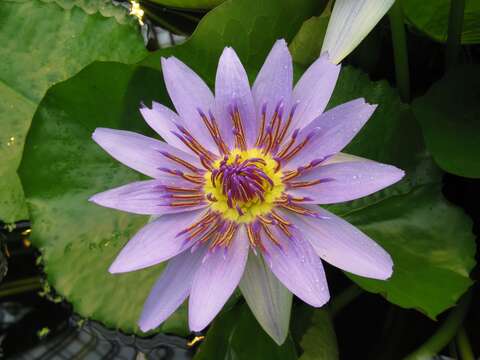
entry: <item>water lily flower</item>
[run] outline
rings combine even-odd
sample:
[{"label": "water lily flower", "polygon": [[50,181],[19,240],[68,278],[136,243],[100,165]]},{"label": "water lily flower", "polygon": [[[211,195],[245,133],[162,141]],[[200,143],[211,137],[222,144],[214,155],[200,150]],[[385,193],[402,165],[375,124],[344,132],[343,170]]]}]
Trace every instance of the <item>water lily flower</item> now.
[{"label": "water lily flower", "polygon": [[405,173],[393,166],[340,153],[364,125],[376,108],[361,99],[356,99],[324,112],[335,85],[340,69],[324,55],[314,62],[294,87],[292,83],[292,61],[285,41],[278,40],[271,51],[251,88],[243,67],[233,48],[225,48],[220,58],[215,81],[215,96],[198,75],[176,58],[162,58],[162,69],[167,89],[177,113],[158,103],[139,109],[147,122],[166,142],[127,131],[97,128],[92,138],[115,159],[153,179],[131,183],[93,196],[90,200],[100,205],[133,213],[153,215],[155,219],[142,228],[123,248],[109,269],[114,274],[138,270],[169,260],[168,265],[148,296],[138,325],[144,332],[155,328],[167,318],[189,297],[189,326],[192,331],[201,331],[212,321],[238,286],[255,316],[269,335],[280,345],[286,339],[293,293],[311,306],[322,307],[330,298],[321,259],[348,272],[375,279],[388,279],[392,273],[392,260],[386,251],[352,225],[316,205],[344,202],[371,194],[400,180]]}]

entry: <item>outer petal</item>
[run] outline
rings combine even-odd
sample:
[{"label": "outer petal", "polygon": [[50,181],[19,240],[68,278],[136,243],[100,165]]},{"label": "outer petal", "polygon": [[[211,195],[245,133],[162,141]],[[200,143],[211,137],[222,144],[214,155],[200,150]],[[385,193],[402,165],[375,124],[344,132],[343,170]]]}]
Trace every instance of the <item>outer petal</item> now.
[{"label": "outer petal", "polygon": [[97,128],[92,135],[93,140],[114,158],[129,167],[146,175],[156,178],[165,176],[165,172],[160,170],[162,168],[179,169],[184,171],[189,170],[166,157],[162,153],[168,153],[182,159],[199,168],[203,168],[198,159],[163,142],[132,132],[127,131],[103,128]]},{"label": "outer petal", "polygon": [[264,239],[263,244],[267,250],[264,254],[265,260],[270,266],[272,271],[279,280],[292,292],[308,304],[319,308],[329,300],[329,294],[327,282],[321,261],[309,242],[303,239],[298,231],[294,231],[294,237],[290,239],[285,236],[282,232],[276,230],[275,227],[271,227],[272,231],[280,242],[280,247],[267,238]]},{"label": "outer petal", "polygon": [[204,261],[195,275],[190,295],[189,306],[189,326],[192,331],[200,331],[208,325],[218,313],[226,302],[237,286],[241,278],[244,271],[248,253],[248,239],[244,228],[242,225],[239,229],[236,237],[229,247],[225,249],[220,248],[212,253],[208,253]]},{"label": "outer petal", "polygon": [[152,289],[144,305],[142,313],[139,322],[140,329],[145,332],[155,328],[168,318],[184,301],[188,297],[195,272],[198,268],[205,253],[204,249],[198,249],[192,253],[186,250],[169,261],[168,265]]},{"label": "outer petal", "polygon": [[318,180],[322,179],[326,181],[312,186],[288,189],[288,193],[296,197],[308,197],[308,202],[318,204],[328,204],[349,201],[369,195],[393,184],[399,181],[404,175],[403,171],[393,166],[368,160],[366,161],[359,161],[335,163],[319,167],[310,171],[306,175],[296,178],[294,181],[298,182]]},{"label": "outer petal", "polygon": [[293,75],[292,60],[285,40],[281,39],[276,42],[266,59],[256,79],[252,88],[252,92],[256,107],[257,119],[261,116],[262,108],[266,103],[266,118],[270,119],[277,105],[282,100],[286,108],[290,103],[292,89]]},{"label": "outer petal", "polygon": [[250,252],[244,274],[239,285],[244,297],[253,313],[263,328],[274,340],[279,345],[283,344],[288,333],[292,300],[292,293],[282,285],[265,264],[261,256],[257,256]]},{"label": "outer petal", "polygon": [[232,146],[234,143],[234,138],[232,130],[233,124],[231,113],[235,106],[238,108],[247,140],[247,145],[253,145],[256,139],[257,131],[257,125],[254,104],[247,75],[235,51],[231,48],[227,46],[224,50],[219,60],[216,76],[215,85],[215,105],[216,117],[223,136],[228,145]]},{"label": "outer petal", "polygon": [[395,0],[336,0],[331,17],[328,25],[321,52],[328,52],[333,62],[338,63],[342,61],[366,36],[380,20],[390,8]]},{"label": "outer petal", "polygon": [[188,153],[193,153],[178,137],[173,134],[173,132],[178,132],[177,124],[184,126],[183,121],[176,113],[159,103],[153,102],[151,109],[145,106],[140,107],[140,111],[145,120],[151,128],[157,132],[167,143],[179,149]]},{"label": "outer petal", "polygon": [[167,260],[193,245],[192,241],[186,241],[186,235],[177,236],[181,231],[189,226],[193,223],[203,214],[204,210],[195,210],[178,214],[170,214],[164,215],[146,225],[125,245],[109,269],[109,273],[122,273],[136,270],[151,266]]},{"label": "outer petal", "polygon": [[324,260],[335,266],[352,273],[365,277],[384,280],[389,278],[392,273],[393,262],[389,254],[375,242],[368,237],[355,227],[339,217],[327,211],[316,206],[309,206],[309,208],[319,213],[324,218],[320,219],[298,215],[291,213],[284,213],[286,217],[297,224],[301,229],[304,236],[312,245],[319,256]]},{"label": "outer petal", "polygon": [[327,105],[335,86],[340,70],[340,66],[332,63],[327,54],[323,54],[308,68],[296,85],[293,91],[293,102],[298,104],[292,123],[290,127],[290,131],[305,127],[322,113]]},{"label": "outer petal", "polygon": [[161,180],[154,180],[140,181],[132,183],[102,192],[93,196],[88,200],[102,206],[107,207],[137,214],[154,215],[161,215],[171,213],[183,212],[202,208],[207,206],[206,202],[198,206],[192,207],[169,206],[171,199],[165,198],[169,193],[163,188],[168,185],[175,186],[184,186],[190,188],[192,184],[172,177],[168,177]]},{"label": "outer petal", "polygon": [[311,137],[309,141],[303,149],[284,166],[286,170],[294,169],[308,164],[313,160],[322,159],[337,153],[343,149],[356,135],[361,129],[375,110],[376,106],[365,103],[364,99],[357,99],[336,107],[326,112],[321,115],[307,126],[298,134],[297,143],[301,144],[307,137]]},{"label": "outer petal", "polygon": [[167,90],[172,101],[178,113],[183,120],[186,128],[190,130],[192,134],[204,147],[216,154],[218,151],[199,113],[199,109],[206,114],[211,110],[213,110],[214,100],[213,94],[209,88],[197,74],[182,62],[174,57],[161,58],[162,69]]}]

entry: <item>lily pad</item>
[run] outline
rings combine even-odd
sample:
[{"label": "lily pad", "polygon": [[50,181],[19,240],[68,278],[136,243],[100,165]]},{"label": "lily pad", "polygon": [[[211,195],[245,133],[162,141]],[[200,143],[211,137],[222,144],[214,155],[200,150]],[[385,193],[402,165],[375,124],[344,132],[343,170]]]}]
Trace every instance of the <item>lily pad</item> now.
[{"label": "lily pad", "polygon": [[328,5],[320,16],[312,17],[304,22],[298,33],[295,36],[289,46],[289,49],[292,55],[293,61],[302,66],[308,66],[319,57],[326,32],[331,13],[330,7]]},{"label": "lily pad", "polygon": [[472,284],[469,274],[475,264],[474,256],[476,247],[474,236],[471,231],[473,223],[460,209],[447,202],[441,195],[441,184],[430,184],[413,188],[409,193],[390,197],[364,209],[346,214],[345,218],[374,239],[390,253],[394,262],[394,272],[392,278],[387,281],[372,280],[350,275],[353,280],[366,290],[382,294],[389,301],[406,308],[414,308],[435,319],[437,315],[455,304],[459,298]]},{"label": "lily pad", "polygon": [[[404,0],[402,3],[405,16],[408,22],[421,32],[433,39],[439,42],[446,42],[447,38],[449,16],[451,0],[426,0],[422,1],[414,0]],[[465,0],[465,6],[463,26],[461,37],[462,44],[476,44],[480,43],[480,2],[477,0]]]},{"label": "lily pad", "polygon": [[155,3],[169,7],[184,9],[211,9],[225,1],[226,0],[151,0],[151,2]]},{"label": "lily pad", "polygon": [[300,360],[337,360],[339,357],[336,337],[332,320],[327,308],[322,308],[320,309],[315,309],[311,317],[310,324],[308,328],[303,335],[300,341],[300,347],[302,348],[303,352],[299,359]]},{"label": "lily pad", "polygon": [[407,106],[401,103],[395,91],[385,82],[372,82],[358,70],[348,68],[343,70],[329,107],[363,95],[369,102],[380,104],[371,119],[347,148],[345,152],[383,162],[393,164],[405,170],[407,174],[403,180],[391,187],[365,198],[327,207],[365,232],[387,250],[393,258],[394,272],[393,277],[386,281],[374,280],[348,275],[365,290],[382,294],[389,301],[402,307],[417,309],[432,318],[453,305],[472,283],[468,275],[475,264],[475,238],[472,232],[472,221],[462,210],[445,200],[441,192],[441,172],[426,154],[420,129]]},{"label": "lily pad", "polygon": [[49,2],[38,0],[2,0],[0,4],[1,29],[0,34],[0,77],[2,81],[0,85],[0,122],[1,126],[0,139],[0,219],[9,222],[28,218],[22,187],[16,172],[21,159],[25,137],[38,104],[49,87],[70,77],[95,60],[110,60],[126,62],[136,62],[146,55],[142,39],[133,22],[127,16],[126,11],[102,0]]},{"label": "lily pad", "polygon": [[421,125],[427,146],[433,157],[439,166],[446,171],[461,176],[475,178],[480,178],[480,66],[468,65],[453,69],[439,81],[434,84],[425,95],[415,100],[411,106]]}]

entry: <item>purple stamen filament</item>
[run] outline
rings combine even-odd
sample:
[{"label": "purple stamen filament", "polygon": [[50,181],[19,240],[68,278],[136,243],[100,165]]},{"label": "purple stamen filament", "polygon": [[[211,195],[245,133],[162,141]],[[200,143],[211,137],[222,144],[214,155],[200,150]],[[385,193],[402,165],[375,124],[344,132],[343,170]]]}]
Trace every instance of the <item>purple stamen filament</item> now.
[{"label": "purple stamen filament", "polygon": [[253,158],[242,160],[240,156],[236,155],[233,161],[227,156],[224,157],[218,168],[212,171],[211,177],[212,185],[220,188],[222,192],[227,198],[227,204],[229,208],[237,209],[238,215],[243,215],[243,211],[238,203],[247,203],[251,201],[259,200],[263,201],[265,192],[268,188],[273,189],[274,183],[261,167],[267,164],[262,158]]}]

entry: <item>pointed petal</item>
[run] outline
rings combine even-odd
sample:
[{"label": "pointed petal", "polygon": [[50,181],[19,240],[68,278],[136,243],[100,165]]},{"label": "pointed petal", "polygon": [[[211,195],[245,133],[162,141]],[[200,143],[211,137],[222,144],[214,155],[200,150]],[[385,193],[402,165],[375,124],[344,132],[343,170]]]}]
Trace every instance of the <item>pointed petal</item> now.
[{"label": "pointed petal", "polygon": [[264,252],[265,262],[270,265],[271,270],[280,281],[293,293],[307,303],[315,307],[320,307],[326,303],[329,299],[329,294],[327,282],[321,261],[309,242],[303,239],[299,231],[292,229],[294,233],[293,238],[288,238],[280,231],[273,226],[271,229],[277,239],[279,240],[280,246],[275,244],[265,236],[263,243],[267,251]]},{"label": "pointed petal", "polygon": [[393,0],[336,0],[328,25],[321,52],[328,52],[331,58],[334,63],[340,63],[367,35],[387,12],[395,1]]},{"label": "pointed petal", "polygon": [[157,132],[168,144],[188,153],[194,154],[178,137],[173,134],[173,132],[178,132],[177,125],[183,125],[183,120],[173,111],[159,103],[153,102],[151,109],[145,106],[140,107],[140,111],[145,120],[151,128]]},{"label": "pointed petal", "polygon": [[192,241],[186,241],[187,235],[177,235],[183,230],[195,222],[204,212],[204,210],[195,210],[176,214],[170,214],[164,215],[144,226],[122,249],[117,257],[109,268],[109,273],[121,273],[128,272],[152,266],[169,259],[193,245]]},{"label": "pointed petal", "polygon": [[292,293],[282,285],[265,264],[261,256],[257,256],[250,252],[244,274],[239,285],[243,295],[247,303],[258,321],[262,327],[274,340],[279,345],[283,344],[288,334],[292,299]]},{"label": "pointed petal", "polygon": [[226,302],[237,286],[244,272],[248,251],[248,239],[244,227],[240,226],[237,235],[227,249],[218,248],[213,252],[208,253],[195,275],[190,295],[189,306],[189,326],[192,331],[200,331],[208,325],[218,313]]},{"label": "pointed petal", "polygon": [[393,263],[389,254],[375,242],[355,227],[339,217],[317,206],[311,205],[308,208],[320,214],[323,218],[316,218],[303,216],[292,213],[288,213],[284,212],[284,216],[291,220],[301,228],[304,236],[312,245],[317,253],[322,259],[339,268],[357,275],[371,278],[384,280],[389,278],[392,274]]},{"label": "pointed petal", "polygon": [[257,126],[254,104],[247,75],[235,51],[231,48],[227,46],[224,50],[219,60],[216,76],[215,85],[215,103],[216,119],[219,124],[223,138],[230,147],[234,145],[233,124],[231,113],[235,106],[238,108],[243,127],[247,140],[247,145],[253,145],[256,139],[256,132]]},{"label": "pointed petal", "polygon": [[371,194],[389,186],[401,180],[405,173],[401,170],[393,166],[368,160],[366,161],[359,161],[336,163],[319,167],[309,171],[306,175],[298,177],[293,181],[310,181],[323,179],[324,181],[312,186],[288,189],[287,192],[294,197],[305,197],[309,198],[307,202],[318,204],[327,204],[343,202],[357,199]]},{"label": "pointed petal", "polygon": [[302,143],[307,137],[310,139],[305,147],[294,157],[285,164],[284,169],[288,170],[297,168],[309,164],[312,160],[322,159],[337,153],[343,149],[359,132],[375,110],[376,106],[365,103],[364,99],[356,99],[336,107],[324,113],[299,132],[297,139],[298,144]]},{"label": "pointed petal", "polygon": [[192,283],[193,277],[200,264],[205,252],[202,247],[192,253],[189,251],[185,251],[170,260],[166,268],[152,289],[143,307],[142,313],[138,323],[142,331],[146,332],[155,328],[167,319],[184,301],[189,295]]},{"label": "pointed petal", "polygon": [[161,215],[171,213],[183,212],[202,208],[207,206],[207,202],[202,202],[200,205],[188,207],[178,206],[172,206],[168,205],[174,200],[163,197],[169,194],[164,187],[167,186],[188,186],[189,189],[193,184],[170,177],[169,178],[160,180],[148,180],[135,182],[99,193],[91,197],[89,201],[93,202],[101,206],[137,214],[154,215]]},{"label": "pointed petal", "polygon": [[277,105],[282,100],[286,107],[290,102],[292,92],[293,78],[292,59],[285,40],[281,39],[276,42],[267,57],[256,79],[252,88],[252,92],[256,108],[257,120],[261,117],[262,108],[266,103],[266,118],[270,119]]},{"label": "pointed petal", "polygon": [[199,142],[206,148],[214,153],[218,152],[217,148],[213,142],[212,138],[199,113],[199,109],[206,114],[213,109],[214,103],[214,97],[210,89],[198,75],[186,65],[175,57],[161,58],[162,69],[168,93],[178,113],[183,120],[184,125]]},{"label": "pointed petal", "polygon": [[127,131],[103,128],[97,128],[92,135],[93,140],[115,159],[127,166],[148,176],[156,178],[165,176],[165,172],[160,170],[161,168],[178,169],[184,171],[188,169],[164,156],[162,153],[168,153],[182,159],[198,168],[203,168],[198,159],[163,142],[132,132]]},{"label": "pointed petal", "polygon": [[293,103],[298,103],[297,108],[291,125],[290,130],[300,129],[306,126],[316,118],[323,112],[329,101],[335,86],[340,70],[340,66],[334,64],[329,60],[328,55],[324,54],[313,63],[302,76],[296,85],[293,91]]}]

